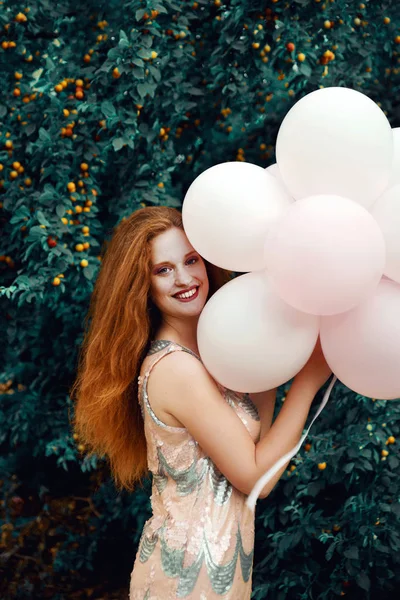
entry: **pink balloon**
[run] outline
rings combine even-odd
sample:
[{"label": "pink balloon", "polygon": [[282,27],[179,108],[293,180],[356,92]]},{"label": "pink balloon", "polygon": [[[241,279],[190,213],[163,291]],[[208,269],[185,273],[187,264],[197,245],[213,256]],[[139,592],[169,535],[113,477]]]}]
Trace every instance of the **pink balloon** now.
[{"label": "pink balloon", "polygon": [[298,201],[292,204],[285,214],[267,236],[264,250],[265,256],[266,268],[279,295],[290,305],[304,312],[319,315],[332,315],[350,310],[375,290],[381,278],[385,264],[385,242],[380,228],[369,212],[359,204],[347,198],[334,195],[316,195]]},{"label": "pink balloon", "polygon": [[388,279],[382,279],[373,295],[351,311],[338,315],[321,318],[321,327],[320,334],[322,348],[326,359],[333,372],[347,387],[364,396],[380,399],[400,399],[400,285]]},{"label": "pink balloon", "polygon": [[319,334],[320,317],[303,313],[286,304],[274,291],[264,271],[256,271],[241,275],[222,286],[206,303],[198,321],[197,338],[200,355],[203,363],[214,379],[224,386],[234,391],[251,393],[269,390],[283,384],[296,375],[306,363],[313,351]]}]

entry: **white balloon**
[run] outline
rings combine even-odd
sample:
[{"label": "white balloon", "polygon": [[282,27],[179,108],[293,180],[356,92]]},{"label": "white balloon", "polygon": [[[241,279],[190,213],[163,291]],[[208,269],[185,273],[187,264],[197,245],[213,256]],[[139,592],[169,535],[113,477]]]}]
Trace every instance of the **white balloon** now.
[{"label": "white balloon", "polygon": [[389,189],[374,203],[371,213],[377,222],[383,234],[386,245],[386,261],[384,269],[385,275],[396,282],[400,283],[400,183]]},{"label": "white balloon", "polygon": [[285,117],[278,132],[276,150],[277,161],[283,182],[289,191],[297,200],[309,196],[320,194],[334,194],[352,199],[369,208],[388,186],[393,158],[393,136],[389,122],[384,113],[369,97],[352,89],[337,87],[318,89],[305,96],[294,105]]},{"label": "white balloon", "polygon": [[281,179],[281,177],[278,165],[276,164],[278,163],[274,163],[265,169],[268,172],[279,179]]},{"label": "white balloon", "polygon": [[400,183],[400,127],[392,128],[394,147],[392,169],[388,187],[392,187]]},{"label": "white balloon", "polygon": [[261,392],[277,387],[295,376],[305,364],[311,355],[318,337],[320,318],[298,311],[287,304],[275,293],[265,271],[258,271],[239,276],[227,283],[215,293],[205,305],[199,319],[197,331],[197,338],[200,355],[204,365],[217,382],[229,389],[240,392]]},{"label": "white balloon", "polygon": [[239,272],[259,270],[264,267],[264,255],[263,251],[265,236],[269,229],[284,213],[293,201],[281,183],[263,168],[250,163],[234,162],[227,162],[213,166],[202,173],[194,180],[185,196],[182,209],[182,216],[185,232],[191,244],[206,260],[222,268]]}]

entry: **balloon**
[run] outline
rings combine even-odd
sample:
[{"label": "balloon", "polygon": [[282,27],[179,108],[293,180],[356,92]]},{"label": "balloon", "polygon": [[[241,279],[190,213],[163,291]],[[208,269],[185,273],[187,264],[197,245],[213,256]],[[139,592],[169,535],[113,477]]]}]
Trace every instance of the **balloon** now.
[{"label": "balloon", "polygon": [[326,361],[336,376],[350,389],[364,396],[380,399],[400,399],[400,284],[387,279],[382,279],[375,293],[351,311],[338,315],[321,318],[321,344]]},{"label": "balloon", "polygon": [[369,208],[387,187],[390,175],[393,155],[393,137],[390,125],[383,111],[369,98],[360,92],[347,88],[331,87],[317,90],[300,99],[290,110],[284,119],[278,133],[276,147],[277,162],[284,184],[296,200],[316,194],[335,194],[349,198]]},{"label": "balloon", "polygon": [[318,195],[300,200],[292,204],[286,214],[267,236],[265,246],[265,257],[266,267],[274,287],[283,300],[297,309],[311,314],[330,315],[350,310],[376,289],[383,273],[385,261],[385,245],[382,232],[371,214],[364,208],[352,200],[333,195]]},{"label": "balloon", "polygon": [[269,390],[283,384],[298,373],[310,357],[317,341],[319,330],[319,317],[299,312],[282,301],[274,292],[264,271],[258,271],[242,275],[228,282],[215,293],[206,304],[199,318],[197,332],[197,341],[201,358],[206,368],[216,381],[229,389],[240,392],[257,392]]},{"label": "balloon", "polygon": [[388,187],[391,187],[395,185],[400,184],[400,127],[392,129],[394,148],[392,167],[391,174],[389,182]]},{"label": "balloon", "polygon": [[261,167],[250,163],[229,162],[216,165],[203,172],[194,180],[185,196],[182,209],[183,225],[187,236],[192,245],[205,259],[219,267],[239,272],[244,272],[263,269],[264,265],[263,247],[266,233],[271,225],[283,214],[293,201],[281,183]]},{"label": "balloon", "polygon": [[376,220],[383,233],[386,245],[386,262],[384,272],[389,278],[400,283],[400,184],[398,184],[384,192],[384,193],[373,206],[371,213]]},{"label": "balloon", "polygon": [[273,163],[273,164],[266,168],[265,170],[272,175],[278,179],[281,179],[281,177],[278,165],[276,164],[278,163]]}]

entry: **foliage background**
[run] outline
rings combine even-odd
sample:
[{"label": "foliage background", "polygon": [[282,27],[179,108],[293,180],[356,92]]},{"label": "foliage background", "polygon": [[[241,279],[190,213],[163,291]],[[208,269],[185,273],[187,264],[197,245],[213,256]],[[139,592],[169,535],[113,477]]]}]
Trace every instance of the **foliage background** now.
[{"label": "foliage background", "polygon": [[[279,125],[289,108],[303,95],[322,86],[347,86],[364,92],[381,105],[393,127],[400,126],[400,4],[396,0],[334,1],[153,0],[17,1],[0,1],[2,87],[0,102],[0,296],[2,345],[0,423],[0,596],[4,599],[126,598],[130,573],[144,521],[149,517],[150,484],[131,495],[116,493],[103,460],[86,460],[84,446],[70,434],[69,417],[72,406],[67,392],[73,382],[84,317],[100,264],[102,247],[119,220],[143,205],[181,206],[188,185],[206,168],[223,161],[246,161],[265,167],[274,162],[274,146]],[[330,401],[272,495],[257,504],[253,598],[277,600],[311,598],[387,599],[400,590],[400,468],[397,453],[400,419],[399,402],[366,400],[337,384]],[[287,388],[279,389],[278,411]]]}]

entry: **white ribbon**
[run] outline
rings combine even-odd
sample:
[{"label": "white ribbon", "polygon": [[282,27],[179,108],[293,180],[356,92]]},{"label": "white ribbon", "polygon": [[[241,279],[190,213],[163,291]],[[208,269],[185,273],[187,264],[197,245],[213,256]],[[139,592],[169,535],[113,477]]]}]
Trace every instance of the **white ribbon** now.
[{"label": "white ribbon", "polygon": [[333,387],[337,380],[337,376],[334,376],[328,388],[325,393],[320,406],[306,432],[295,447],[278,460],[265,474],[261,476],[254,486],[246,501],[247,507],[254,511],[256,502],[262,490],[265,486],[280,469],[297,453],[308,434],[310,429],[314,422],[325,406],[328,400]]}]

